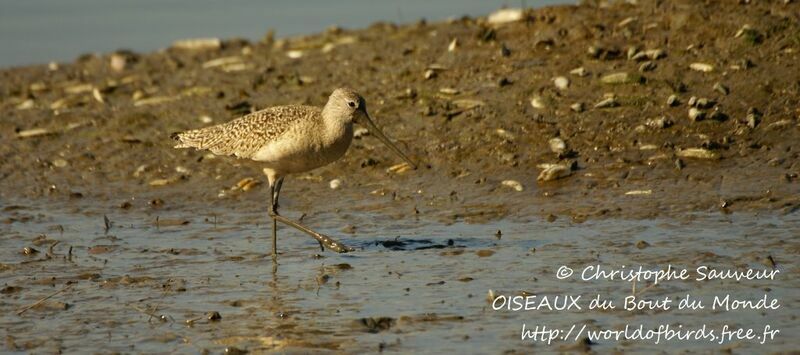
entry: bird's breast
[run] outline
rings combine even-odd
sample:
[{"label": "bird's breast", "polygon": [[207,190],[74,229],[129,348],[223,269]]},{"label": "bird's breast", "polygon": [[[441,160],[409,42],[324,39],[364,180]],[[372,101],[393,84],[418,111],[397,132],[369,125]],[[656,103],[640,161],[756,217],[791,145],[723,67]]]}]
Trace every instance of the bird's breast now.
[{"label": "bird's breast", "polygon": [[299,126],[290,130],[273,141],[267,143],[252,156],[253,160],[264,162],[269,167],[284,174],[304,172],[332,163],[342,157],[348,149],[353,137],[353,130],[352,123],[332,128],[316,126],[305,127]]}]

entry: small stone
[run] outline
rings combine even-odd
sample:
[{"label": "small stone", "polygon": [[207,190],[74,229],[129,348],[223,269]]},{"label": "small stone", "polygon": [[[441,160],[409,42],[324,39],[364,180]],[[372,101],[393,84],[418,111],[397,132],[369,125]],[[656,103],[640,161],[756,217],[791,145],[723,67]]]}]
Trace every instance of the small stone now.
[{"label": "small stone", "polygon": [[460,92],[458,89],[450,87],[444,87],[439,89],[439,93],[446,95],[456,95],[460,93]]},{"label": "small stone", "polygon": [[628,48],[627,52],[627,56],[628,60],[631,60],[640,52],[637,46],[632,46]]},{"label": "small stone", "polygon": [[695,102],[693,106],[694,106],[701,109],[707,109],[712,107],[716,104],[715,103],[714,101],[706,98],[698,98]]},{"label": "small stone", "polygon": [[688,116],[692,122],[696,122],[700,121],[704,119],[706,115],[705,111],[698,109],[694,107],[691,107],[688,112]]},{"label": "small stone", "polygon": [[638,52],[628,59],[630,60],[637,61],[640,61],[648,59],[647,54],[646,56],[645,52]]},{"label": "small stone", "polygon": [[512,189],[516,191],[520,192],[524,190],[524,188],[522,184],[515,180],[505,180],[501,182],[502,186],[504,186]]},{"label": "small stone", "polygon": [[35,105],[35,103],[33,99],[26,99],[26,100],[22,102],[15,107],[18,110],[25,110],[33,108]]},{"label": "small stone", "polygon": [[693,96],[688,100],[687,105],[691,107],[695,107],[695,106],[697,102],[697,97]]},{"label": "small stone", "polygon": [[218,321],[222,319],[222,318],[219,312],[215,311],[207,313],[207,319],[210,321]]},{"label": "small stone", "polygon": [[54,166],[60,168],[66,167],[68,164],[68,162],[66,160],[58,158],[60,159],[54,159],[53,164]]},{"label": "small stone", "polygon": [[532,98],[530,102],[532,107],[538,109],[542,109],[546,107],[546,106],[542,97],[537,95]]},{"label": "small stone", "polygon": [[639,66],[639,72],[645,73],[643,72],[645,72],[654,70],[657,66],[655,62],[650,61],[646,61]]},{"label": "small stone", "polygon": [[342,182],[340,179],[334,179],[329,182],[329,184],[330,188],[334,190],[341,188]]},{"label": "small stone", "polygon": [[693,70],[702,72],[707,73],[714,71],[714,66],[710,64],[704,63],[691,63],[689,67]]},{"label": "small stone", "polygon": [[669,96],[667,100],[667,105],[671,107],[676,106],[679,104],[679,100],[677,95],[673,94]]},{"label": "small stone", "polygon": [[110,58],[110,67],[115,71],[120,72],[126,69],[128,64],[128,59],[126,55],[118,53],[113,53]]},{"label": "small stone", "polygon": [[648,242],[641,240],[636,243],[636,247],[639,249],[644,249],[650,246],[650,245]]},{"label": "small stone", "polygon": [[609,97],[599,102],[594,105],[594,108],[610,108],[619,106],[619,103],[615,97]]},{"label": "small stone", "polygon": [[714,90],[724,95],[728,95],[730,91],[729,88],[718,82],[714,84],[713,89]]},{"label": "small stone", "polygon": [[720,155],[716,152],[711,151],[707,149],[701,148],[686,148],[678,151],[677,155],[680,157],[686,158],[705,159],[712,160],[721,159]]},{"label": "small stone", "polygon": [[432,79],[437,77],[437,73],[435,70],[431,69],[427,69],[424,74],[424,78],[427,80]]},{"label": "small stone", "polygon": [[722,122],[726,121],[729,118],[726,114],[719,110],[717,106],[708,116],[708,118],[715,121]]},{"label": "small stone", "polygon": [[151,180],[149,183],[150,186],[163,186],[167,185],[172,181],[169,179],[153,179],[155,180]]},{"label": "small stone", "polygon": [[749,128],[753,129],[757,127],[761,120],[761,113],[756,109],[752,107],[748,109],[748,110],[746,118],[746,123]]},{"label": "small stone", "polygon": [[651,128],[658,129],[662,129],[670,127],[673,123],[671,119],[667,118],[666,116],[662,116],[662,117],[654,119],[650,119],[645,122],[646,125]]},{"label": "small stone", "polygon": [[572,104],[570,107],[570,109],[578,113],[582,112],[585,110],[585,106],[583,103],[579,102],[578,103]]},{"label": "small stone", "polygon": [[490,14],[487,19],[488,23],[494,25],[499,25],[513,22],[520,21],[524,19],[524,10],[520,8],[507,8],[498,10]]},{"label": "small stone", "polygon": [[617,85],[618,84],[638,83],[642,82],[643,78],[638,75],[633,75],[626,72],[615,73],[606,75],[601,78],[601,82],[605,84]]},{"label": "small stone", "polygon": [[563,76],[559,76],[554,79],[554,85],[560,90],[566,90],[569,86],[570,82],[569,79]]},{"label": "small stone", "polygon": [[195,39],[188,39],[180,40],[173,42],[172,47],[175,48],[189,50],[216,50],[221,49],[222,45],[222,41],[217,38],[199,38]]},{"label": "small stone", "polygon": [[449,52],[453,52],[458,48],[459,44],[458,39],[456,38],[454,38],[450,43],[448,46],[448,50]]},{"label": "small stone", "polygon": [[557,138],[551,138],[548,142],[551,151],[557,154],[559,154],[565,151],[566,149],[566,143],[560,138],[555,137]]},{"label": "small stone", "polygon": [[551,181],[567,177],[572,174],[572,170],[567,166],[563,164],[551,164],[546,167],[537,177],[537,181],[544,182]]},{"label": "small stone", "polygon": [[664,50],[660,49],[652,49],[644,52],[647,57],[651,60],[657,60],[666,57],[666,53]]},{"label": "small stone", "polygon": [[579,67],[570,71],[570,74],[575,75],[580,77],[584,77],[588,75],[589,74],[587,70],[583,67]]}]

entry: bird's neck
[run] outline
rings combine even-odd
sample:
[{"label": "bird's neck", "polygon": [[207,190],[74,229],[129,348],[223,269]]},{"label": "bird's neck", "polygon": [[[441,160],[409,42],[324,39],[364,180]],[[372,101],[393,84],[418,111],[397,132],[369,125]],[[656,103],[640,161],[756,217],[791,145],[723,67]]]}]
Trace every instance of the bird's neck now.
[{"label": "bird's neck", "polygon": [[346,120],[342,115],[334,113],[323,108],[322,115],[322,130],[323,130],[326,143],[330,144],[352,135],[353,129],[352,120]]}]

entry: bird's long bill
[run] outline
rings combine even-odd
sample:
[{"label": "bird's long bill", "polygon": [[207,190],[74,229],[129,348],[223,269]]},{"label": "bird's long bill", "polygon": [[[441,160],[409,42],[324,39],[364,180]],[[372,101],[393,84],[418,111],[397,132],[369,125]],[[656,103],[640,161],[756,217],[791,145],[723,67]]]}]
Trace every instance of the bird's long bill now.
[{"label": "bird's long bill", "polygon": [[372,134],[373,134],[414,169],[417,169],[417,165],[407,156],[394,144],[388,138],[375,124],[365,111],[363,117],[364,118],[363,123]]}]

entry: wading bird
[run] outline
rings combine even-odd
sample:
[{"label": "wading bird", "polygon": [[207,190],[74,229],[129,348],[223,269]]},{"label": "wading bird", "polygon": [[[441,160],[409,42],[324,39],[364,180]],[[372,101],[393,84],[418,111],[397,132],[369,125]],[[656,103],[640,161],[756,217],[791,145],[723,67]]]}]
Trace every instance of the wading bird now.
[{"label": "wading bird", "polygon": [[173,134],[172,138],[180,142],[174,148],[187,148],[206,149],[217,155],[233,155],[240,158],[255,160],[264,164],[264,172],[267,176],[270,190],[268,213],[272,221],[272,240],[273,258],[277,258],[277,221],[311,235],[324,247],[340,253],[354,250],[330,238],[278,213],[278,198],[284,178],[290,174],[306,172],[336,161],[345,154],[353,138],[353,122],[363,125],[415,170],[417,166],[398,148],[392,143],[374,123],[368,114],[365,99],[349,88],[338,88],[331,94],[325,106],[321,108],[303,105],[276,106],[252,113],[225,123],[204,128]]}]

